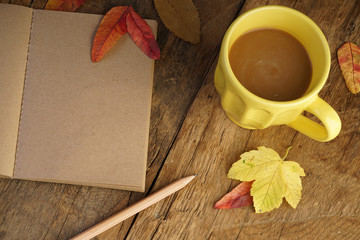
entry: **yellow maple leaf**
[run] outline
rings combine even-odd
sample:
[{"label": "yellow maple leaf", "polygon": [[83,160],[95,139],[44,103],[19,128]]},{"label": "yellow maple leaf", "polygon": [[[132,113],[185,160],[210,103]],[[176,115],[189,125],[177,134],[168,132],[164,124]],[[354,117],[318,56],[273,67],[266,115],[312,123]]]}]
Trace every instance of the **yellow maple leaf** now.
[{"label": "yellow maple leaf", "polygon": [[257,150],[253,150],[242,154],[239,161],[235,162],[229,170],[228,177],[232,179],[236,179],[242,181],[254,181],[250,193],[253,198],[255,210],[258,213],[268,212],[269,211],[280,206],[284,197],[293,208],[296,208],[301,198],[301,192],[302,188],[300,176],[305,176],[304,170],[300,166],[298,163],[291,161],[284,161],[290,148],[288,148],[286,155],[282,158],[273,149],[260,146]]}]

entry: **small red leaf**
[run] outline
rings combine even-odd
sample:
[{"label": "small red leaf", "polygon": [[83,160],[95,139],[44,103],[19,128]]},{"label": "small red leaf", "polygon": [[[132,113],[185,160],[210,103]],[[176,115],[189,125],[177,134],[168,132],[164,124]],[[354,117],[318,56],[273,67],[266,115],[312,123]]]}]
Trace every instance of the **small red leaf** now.
[{"label": "small red leaf", "polygon": [[68,11],[73,12],[77,10],[86,0],[49,0],[46,5],[45,8],[47,10]]},{"label": "small red leaf", "polygon": [[253,199],[251,195],[250,196],[250,191],[253,181],[249,182],[243,182],[236,186],[232,191],[228,193],[215,204],[215,208],[220,209],[227,209],[238,208],[246,206],[253,204]]},{"label": "small red leaf", "polygon": [[92,62],[96,62],[100,61],[103,57],[115,44],[121,36],[127,32],[126,27],[126,18],[127,12],[129,7],[125,6],[118,6],[120,7],[115,7],[110,10],[103,18],[99,26],[94,39],[92,47]]},{"label": "small red leaf", "polygon": [[127,28],[128,32],[135,43],[146,55],[153,59],[159,59],[160,57],[160,51],[154,36],[149,25],[134,11],[132,7],[129,7],[128,14],[127,12],[126,20]]}]

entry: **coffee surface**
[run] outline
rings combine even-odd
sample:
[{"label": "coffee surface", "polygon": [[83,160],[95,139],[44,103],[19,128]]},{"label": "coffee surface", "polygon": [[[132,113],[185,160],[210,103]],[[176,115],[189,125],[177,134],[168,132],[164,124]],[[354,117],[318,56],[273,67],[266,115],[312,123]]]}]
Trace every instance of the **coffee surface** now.
[{"label": "coffee surface", "polygon": [[310,59],[306,50],[302,44],[293,36],[281,30],[269,28],[255,30],[242,35],[237,39],[231,47],[229,54],[229,59],[231,67],[237,79],[246,89],[258,96],[267,99],[277,101],[287,101],[296,99],[302,96],[309,87],[312,75],[312,67]]}]

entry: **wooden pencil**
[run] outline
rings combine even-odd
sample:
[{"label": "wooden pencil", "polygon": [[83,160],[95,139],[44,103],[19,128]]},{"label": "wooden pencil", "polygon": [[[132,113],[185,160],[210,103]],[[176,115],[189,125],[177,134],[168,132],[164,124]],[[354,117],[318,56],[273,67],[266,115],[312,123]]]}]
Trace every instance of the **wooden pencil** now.
[{"label": "wooden pencil", "polygon": [[81,240],[90,239],[105,231],[123,221],[139,212],[152,205],[181,189],[187,185],[196,175],[190,175],[192,176],[185,177],[178,180],[161,189],[150,195],[130,206],[110,217],[81,233],[70,239],[72,240]]}]

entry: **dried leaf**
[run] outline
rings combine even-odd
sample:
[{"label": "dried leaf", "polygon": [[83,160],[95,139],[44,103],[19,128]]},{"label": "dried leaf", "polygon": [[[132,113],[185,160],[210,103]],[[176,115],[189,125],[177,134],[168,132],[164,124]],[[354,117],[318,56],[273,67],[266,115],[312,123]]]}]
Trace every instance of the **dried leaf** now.
[{"label": "dried leaf", "polygon": [[200,19],[199,14],[195,6],[191,0],[172,1],[170,0],[154,0],[155,7],[161,19],[165,26],[177,36],[183,39],[183,40],[191,42],[192,44],[196,44],[200,42]]},{"label": "dried leaf", "polygon": [[337,52],[338,60],[342,73],[345,79],[346,84],[349,90],[354,94],[356,94],[360,92],[360,48],[353,43],[349,42],[347,42],[340,47]]},{"label": "dried leaf", "polygon": [[147,55],[151,58],[154,59],[159,59],[160,57],[160,51],[154,36],[149,25],[134,11],[132,7],[129,7],[126,17],[126,22],[127,30],[129,34],[137,46]]},{"label": "dried leaf", "polygon": [[118,6],[120,7],[115,7],[110,10],[103,18],[99,26],[94,39],[92,47],[92,62],[96,62],[100,61],[103,57],[115,44],[121,36],[127,32],[126,25],[126,15],[129,7],[125,6]]},{"label": "dried leaf", "polygon": [[255,180],[252,185],[250,193],[253,198],[256,213],[264,213],[280,206],[284,197],[293,208],[296,208],[301,198],[301,192],[302,188],[300,176],[305,176],[304,170],[300,166],[298,163],[291,161],[285,161],[287,154],[282,158],[273,149],[260,146],[258,149],[243,153],[240,157],[241,159],[233,164],[228,174],[228,178],[244,181],[251,181]]},{"label": "dried leaf", "polygon": [[249,182],[243,182],[236,186],[232,191],[228,193],[223,197],[215,204],[215,208],[220,209],[227,209],[238,208],[246,206],[253,204],[253,199],[251,195],[250,196],[250,191],[252,184],[253,181]]},{"label": "dried leaf", "polygon": [[51,10],[64,11],[68,11],[73,12],[77,10],[86,0],[48,0],[48,1],[45,7],[46,10]]}]

